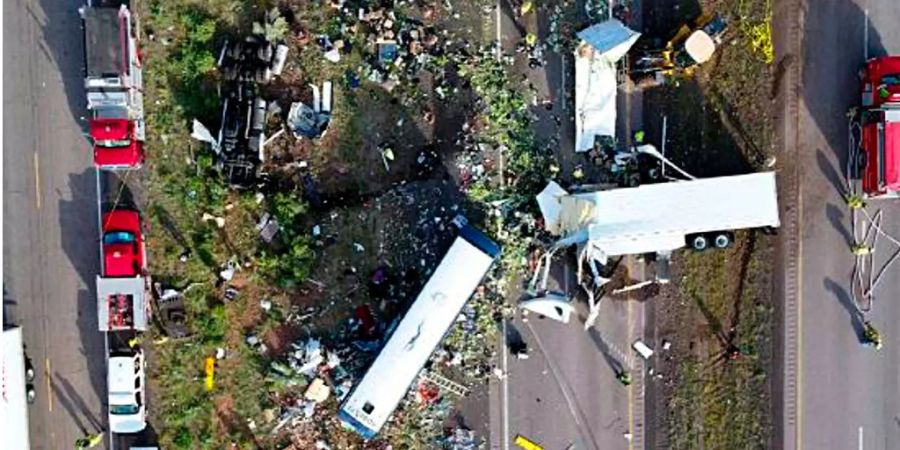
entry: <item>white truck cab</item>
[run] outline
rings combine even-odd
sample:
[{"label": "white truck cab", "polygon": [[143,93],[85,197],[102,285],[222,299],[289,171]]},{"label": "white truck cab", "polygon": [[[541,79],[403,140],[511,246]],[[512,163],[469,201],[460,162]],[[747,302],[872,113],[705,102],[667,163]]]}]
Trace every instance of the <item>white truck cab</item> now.
[{"label": "white truck cab", "polygon": [[109,411],[109,418],[110,430],[115,433],[136,433],[142,431],[146,426],[145,394],[144,359],[142,351],[139,350],[130,354],[120,353],[110,355],[108,373]]}]

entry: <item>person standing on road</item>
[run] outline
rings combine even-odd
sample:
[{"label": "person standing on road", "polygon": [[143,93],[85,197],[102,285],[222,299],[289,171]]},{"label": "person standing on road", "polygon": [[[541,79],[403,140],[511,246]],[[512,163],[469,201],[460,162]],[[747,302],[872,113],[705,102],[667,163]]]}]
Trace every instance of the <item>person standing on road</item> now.
[{"label": "person standing on road", "polygon": [[100,432],[93,434],[89,434],[84,437],[77,439],[75,443],[76,450],[84,450],[88,449],[93,448],[101,444],[104,436],[102,432]]}]

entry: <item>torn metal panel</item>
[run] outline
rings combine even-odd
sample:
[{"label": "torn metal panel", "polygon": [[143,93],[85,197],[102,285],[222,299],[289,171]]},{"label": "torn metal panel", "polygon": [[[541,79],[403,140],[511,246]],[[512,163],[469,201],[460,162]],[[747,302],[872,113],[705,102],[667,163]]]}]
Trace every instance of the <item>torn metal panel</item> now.
[{"label": "torn metal panel", "polygon": [[568,195],[568,192],[561,187],[555,182],[551,181],[536,197],[539,207],[544,219],[545,227],[548,231],[554,234],[559,234],[559,220],[561,212],[560,198]]},{"label": "torn metal panel", "polygon": [[331,116],[333,90],[331,81],[323,83],[321,91],[318,86],[310,85],[313,92],[313,103],[311,106],[300,102],[296,102],[291,105],[287,119],[287,124],[296,138],[302,138],[315,139],[323,136],[330,122]]},{"label": "torn metal panel", "polygon": [[616,62],[624,56],[639,37],[640,33],[630,29],[617,20],[613,19],[592,26],[577,34],[582,41],[575,51],[575,90],[576,152],[583,152],[592,149],[597,137],[608,136],[614,139],[616,135],[616,97],[618,85],[616,73]]},{"label": "torn metal panel", "polygon": [[574,308],[567,297],[557,294],[548,294],[544,296],[524,301],[519,304],[521,308],[563,323],[568,323],[573,312]]}]

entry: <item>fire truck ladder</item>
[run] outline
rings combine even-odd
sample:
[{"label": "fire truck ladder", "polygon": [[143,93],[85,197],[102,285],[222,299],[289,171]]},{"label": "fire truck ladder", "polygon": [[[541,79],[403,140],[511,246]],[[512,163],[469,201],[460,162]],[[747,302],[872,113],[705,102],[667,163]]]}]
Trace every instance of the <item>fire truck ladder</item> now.
[{"label": "fire truck ladder", "polygon": [[[863,315],[871,311],[875,300],[875,289],[890,267],[900,256],[900,240],[889,234],[881,227],[882,215],[881,209],[876,209],[872,212],[864,200],[860,177],[862,155],[864,151],[861,146],[862,134],[861,113],[852,110],[848,115],[849,149],[845,175],[845,200],[849,210],[852,241],[849,246],[854,258],[850,294],[852,302]],[[884,263],[878,265],[875,258],[879,237],[888,241],[892,246],[890,255]]]},{"label": "fire truck ladder", "polygon": [[469,390],[468,388],[437,373],[428,370],[424,370],[421,378],[428,381],[437,386],[441,389],[452,393],[460,397],[464,397],[468,394]]}]

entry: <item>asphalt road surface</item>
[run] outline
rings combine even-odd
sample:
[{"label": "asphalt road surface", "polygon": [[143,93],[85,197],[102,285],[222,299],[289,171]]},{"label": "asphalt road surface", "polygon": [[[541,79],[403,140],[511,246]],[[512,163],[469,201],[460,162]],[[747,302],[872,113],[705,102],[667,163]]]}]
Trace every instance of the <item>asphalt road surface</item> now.
[{"label": "asphalt road surface", "polygon": [[[875,306],[867,316],[882,333],[885,345],[881,351],[862,347],[860,339],[861,325],[850,297],[850,276],[853,260],[849,250],[850,228],[849,215],[841,197],[848,133],[845,111],[860,100],[856,71],[867,55],[900,54],[900,4],[894,0],[809,0],[798,48],[802,48],[801,78],[795,139],[799,170],[799,239],[797,266],[798,282],[795,306],[797,315],[792,321],[790,310],[786,312],[786,327],[796,327],[798,340],[785,345],[796,345],[795,378],[786,375],[787,386],[796,385],[796,397],[785,395],[785,449],[842,449],[891,450],[900,448],[900,305],[896,296],[900,289],[900,265],[895,265],[877,288]],[[870,202],[871,211],[880,208],[884,210],[883,227],[894,236],[900,235],[900,202]],[[890,245],[882,239],[876,252],[876,260],[883,262],[891,250]],[[865,32],[866,9],[869,13],[868,39]]]},{"label": "asphalt road surface", "polygon": [[95,189],[89,144],[83,135],[82,44],[78,2],[54,0],[9,0],[3,4],[4,42],[3,46],[4,130],[3,161],[4,303],[5,321],[23,326],[27,354],[36,368],[37,397],[29,413],[32,449],[53,450],[71,448],[77,438],[105,427],[106,415],[102,400],[105,390],[105,369],[102,334],[98,332],[93,298],[94,278],[99,269]]},{"label": "asphalt road surface", "polygon": [[[637,302],[604,301],[597,323],[588,331],[582,329],[588,306],[579,301],[569,324],[564,324],[532,315],[510,321],[507,327],[507,342],[522,339],[529,349],[527,360],[510,355],[499,364],[508,377],[499,384],[499,400],[491,407],[501,412],[492,411],[491,449],[519,448],[512,442],[519,435],[538,443],[547,449],[595,450],[634,449],[643,448],[643,361],[630,349],[630,344],[640,336],[643,329],[643,305]],[[516,70],[527,75],[539,98],[552,100],[554,106],[549,111],[539,105],[531,108],[537,117],[536,132],[544,139],[557,138],[558,158],[563,174],[569,174],[584,158],[574,153],[574,117],[566,109],[565,94],[574,87],[571,55],[563,61],[558,54],[546,53],[544,66],[531,71],[518,64]],[[527,30],[535,31],[541,40],[546,38],[550,11],[541,9],[516,21],[511,4],[501,0],[501,26],[499,36],[506,53],[512,54]],[[571,268],[575,262],[574,254],[559,252],[555,258],[549,288],[573,296],[580,293]],[[640,125],[641,112],[639,100],[633,104],[634,97],[620,93],[620,136],[630,135],[628,125]],[[628,388],[623,386],[615,379],[616,371],[626,369],[634,381]]]}]

